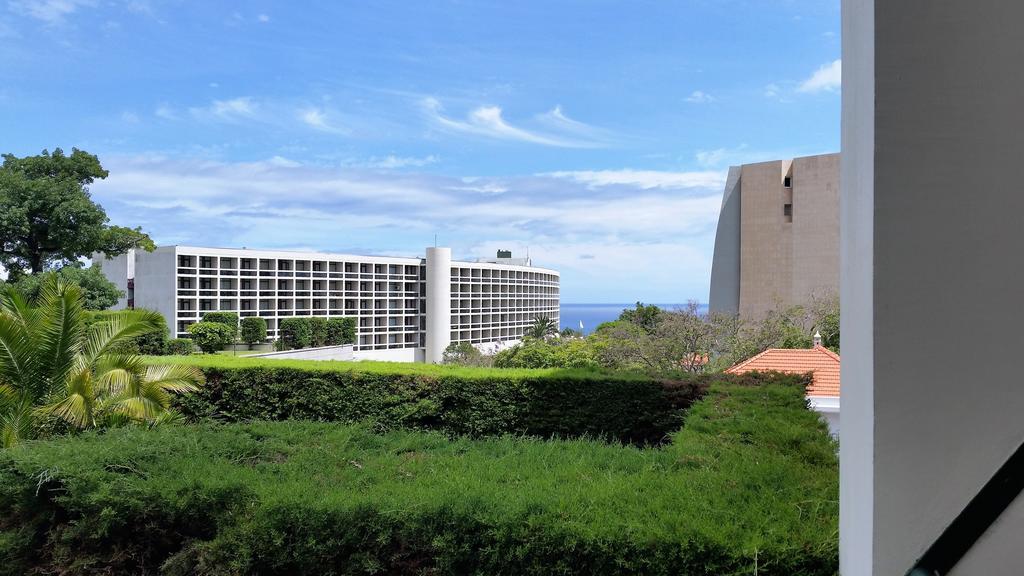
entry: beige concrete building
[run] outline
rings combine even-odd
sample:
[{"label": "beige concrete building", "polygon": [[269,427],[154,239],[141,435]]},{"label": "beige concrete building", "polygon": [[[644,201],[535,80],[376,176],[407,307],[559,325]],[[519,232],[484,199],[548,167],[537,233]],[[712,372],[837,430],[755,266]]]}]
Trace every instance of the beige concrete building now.
[{"label": "beige concrete building", "polygon": [[809,303],[813,296],[838,293],[839,279],[839,154],[822,155],[744,165],[730,168],[717,229],[709,303],[710,311],[736,313],[744,318],[757,319],[773,309]]}]

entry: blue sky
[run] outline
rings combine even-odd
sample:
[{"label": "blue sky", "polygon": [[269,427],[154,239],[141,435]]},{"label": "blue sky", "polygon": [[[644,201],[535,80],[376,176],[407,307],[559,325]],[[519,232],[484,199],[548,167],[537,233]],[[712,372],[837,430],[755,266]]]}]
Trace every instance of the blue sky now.
[{"label": "blue sky", "polygon": [[839,0],[542,1],[214,2],[91,0],[10,0],[0,5],[0,151],[22,155],[75,146],[97,154],[111,175],[91,189],[117,225],[142,225],[160,244],[267,247],[418,256],[436,237],[459,257],[490,256],[497,247],[529,252],[535,263],[562,271],[564,302],[706,301],[721,188],[729,164],[835,151],[839,148]]}]

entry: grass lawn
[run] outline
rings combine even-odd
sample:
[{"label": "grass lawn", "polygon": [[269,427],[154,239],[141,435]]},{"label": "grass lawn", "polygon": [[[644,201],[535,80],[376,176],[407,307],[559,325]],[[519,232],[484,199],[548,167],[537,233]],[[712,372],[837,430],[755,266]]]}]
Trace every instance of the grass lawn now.
[{"label": "grass lawn", "polygon": [[364,425],[290,422],[127,429],[22,445],[0,455],[0,573],[21,573],[30,569],[69,574],[162,572],[170,574],[309,573],[352,574],[684,574],[833,575],[838,569],[838,470],[834,446],[816,415],[806,409],[802,388],[790,385],[745,386],[717,384],[692,408],[685,427],[664,448],[646,449],[589,440],[544,440],[508,437],[472,440],[433,433],[396,430],[379,435]]}]

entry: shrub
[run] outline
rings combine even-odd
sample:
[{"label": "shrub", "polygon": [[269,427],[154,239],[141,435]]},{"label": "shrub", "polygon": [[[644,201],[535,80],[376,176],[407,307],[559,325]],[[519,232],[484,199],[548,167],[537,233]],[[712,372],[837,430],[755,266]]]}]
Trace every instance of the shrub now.
[{"label": "shrub", "polygon": [[235,329],[225,324],[218,322],[199,322],[189,325],[188,330],[194,343],[198,347],[205,353],[215,353],[234,341],[235,337]]},{"label": "shrub", "polygon": [[319,347],[327,345],[328,337],[328,321],[326,317],[318,316],[312,316],[301,320],[308,322],[310,329],[311,347]]},{"label": "shrub", "polygon": [[243,364],[218,357],[209,362],[191,363],[202,367],[208,383],[199,391],[176,399],[179,412],[191,419],[213,418],[222,421],[306,419],[339,422],[371,421],[381,429],[439,430],[449,434],[478,436],[510,434],[550,437],[599,437],[642,445],[663,442],[681,423],[684,411],[706,390],[708,381],[699,378],[675,379],[584,371],[508,371],[489,369],[436,370],[424,373],[395,370],[366,371],[359,364],[345,363],[346,369],[319,369],[319,362],[297,361],[280,368],[281,360],[249,360]]},{"label": "shrub", "polygon": [[474,346],[469,342],[463,341],[461,342],[453,342],[443,351],[443,364],[449,365],[472,366],[482,366],[487,364],[484,355]]},{"label": "shrub", "polygon": [[586,440],[544,441],[507,437],[475,441],[420,432],[394,431],[381,434],[365,426],[293,422],[190,426],[151,430],[123,429],[31,444],[0,453],[0,514],[5,527],[0,543],[0,573],[123,574],[535,574],[758,574],[762,576],[832,576],[838,572],[838,468],[832,443],[798,387],[770,383],[755,387],[714,382],[706,399],[694,405],[685,427],[663,448],[642,450]]},{"label": "shrub", "polygon": [[267,338],[267,324],[266,320],[260,317],[251,316],[241,319],[241,337],[242,341],[250,345],[263,343]]},{"label": "shrub", "polygon": [[220,312],[206,312],[202,317],[202,321],[205,322],[219,323],[228,326],[232,329],[233,339],[238,336],[239,318],[238,313],[232,312],[218,311]]},{"label": "shrub", "polygon": [[327,345],[331,345],[354,344],[356,340],[356,318],[344,317],[346,318],[330,318],[327,322]]},{"label": "shrub", "polygon": [[171,339],[166,342],[165,353],[169,355],[190,355],[194,353],[196,348],[195,344],[191,339],[183,338],[178,339]]},{"label": "shrub", "polygon": [[286,318],[280,321],[279,330],[280,340],[283,344],[284,349],[298,349],[310,347],[312,344],[312,328],[307,318]]}]

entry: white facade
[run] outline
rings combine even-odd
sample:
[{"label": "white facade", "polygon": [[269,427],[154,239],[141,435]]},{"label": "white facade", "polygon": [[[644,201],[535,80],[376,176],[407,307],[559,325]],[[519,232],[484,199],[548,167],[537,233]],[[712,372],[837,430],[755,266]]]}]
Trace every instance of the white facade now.
[{"label": "white facade", "polygon": [[[135,307],[153,309],[164,315],[173,337],[187,337],[189,325],[200,320],[204,312],[235,311],[240,317],[259,316],[267,320],[269,337],[277,338],[280,321],[289,317],[313,316],[357,318],[356,359],[438,362],[449,343],[466,341],[485,348],[520,340],[537,316],[559,320],[559,276],[558,271],[514,264],[452,261],[450,248],[428,248],[426,258],[409,258],[262,250],[166,246],[149,253],[141,251],[102,261],[104,274],[115,283],[133,287],[129,296]],[[134,269],[134,277],[119,277],[128,269]]]}]

